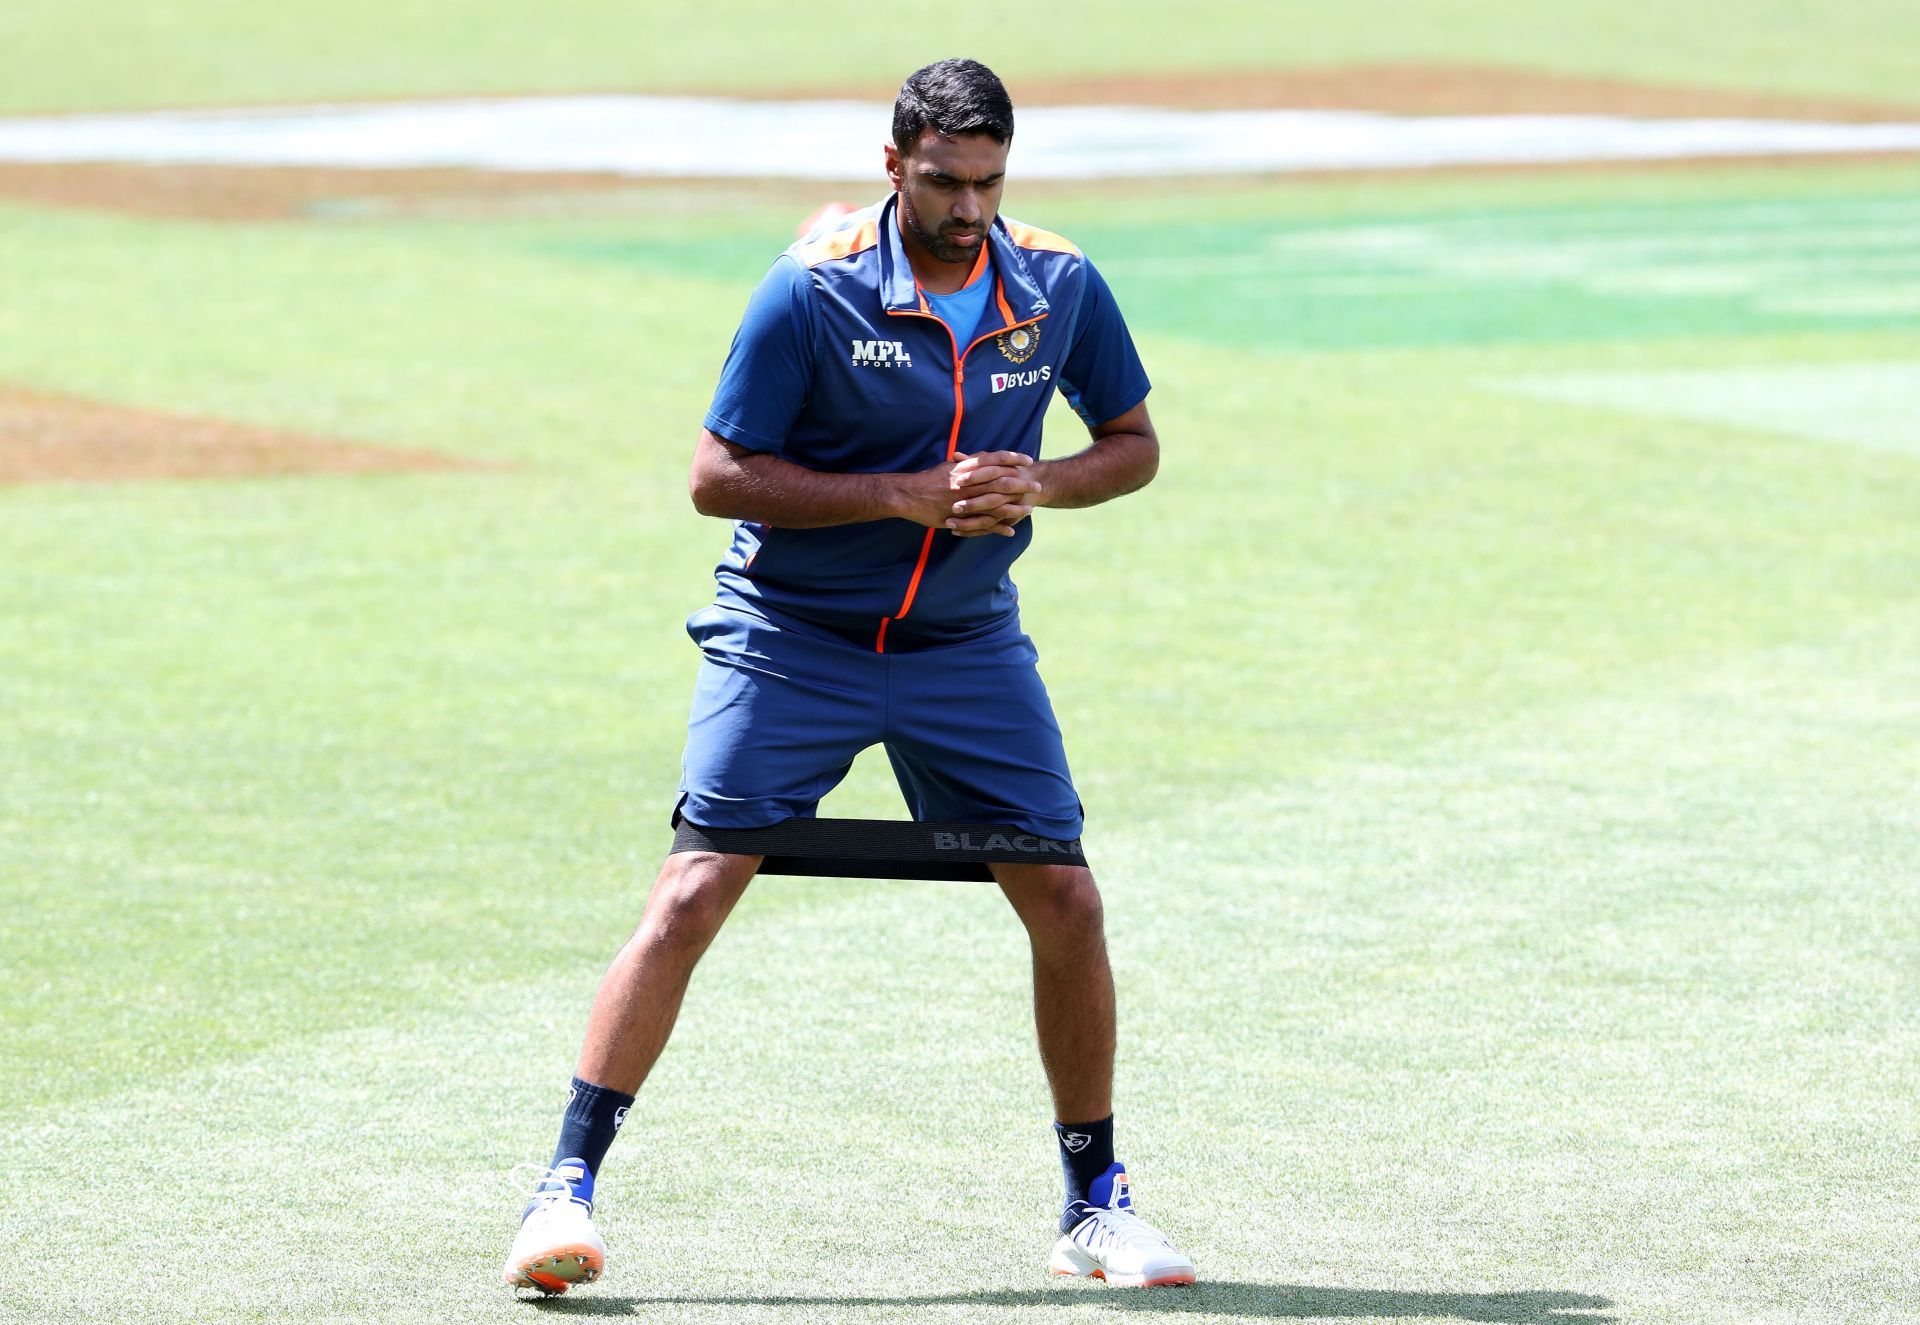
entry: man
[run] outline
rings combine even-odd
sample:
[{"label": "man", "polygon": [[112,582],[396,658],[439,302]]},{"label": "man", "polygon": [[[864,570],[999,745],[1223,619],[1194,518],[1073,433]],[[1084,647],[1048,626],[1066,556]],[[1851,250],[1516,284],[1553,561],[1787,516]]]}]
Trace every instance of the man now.
[{"label": "man", "polygon": [[[1159,448],[1144,402],[1150,385],[1105,282],[1066,239],[997,217],[1014,117],[1004,86],[980,63],[949,59],[916,71],[901,88],[885,160],[893,194],[794,245],[755,290],[725,366],[692,463],[691,494],[699,512],[736,521],[714,602],[687,623],[705,658],[694,696],[677,815],[705,829],[759,828],[811,814],[864,747],[883,742],[915,819],[1001,824],[1054,840],[1079,838],[1083,815],[1007,571],[1030,540],[1033,509],[1086,507],[1140,488],[1154,476]],[[533,1193],[504,1270],[508,1284],[555,1293],[600,1275],[606,1250],[590,1219],[595,1171],[668,1037],[693,968],[759,867],[762,857],[688,851],[668,856],[636,930],[598,987],[552,1166],[536,1170]],[[1194,1282],[1194,1264],[1132,1211],[1126,1171],[1114,1158],[1111,1097],[1116,1018],[1099,893],[1088,869],[1073,865],[995,864],[994,877],[1031,937],[1038,1039],[1053,1101],[1066,1193],[1051,1270],[1143,1286]],[[1091,444],[1062,460],[1038,460],[1042,417],[1057,386],[1089,425]]]}]

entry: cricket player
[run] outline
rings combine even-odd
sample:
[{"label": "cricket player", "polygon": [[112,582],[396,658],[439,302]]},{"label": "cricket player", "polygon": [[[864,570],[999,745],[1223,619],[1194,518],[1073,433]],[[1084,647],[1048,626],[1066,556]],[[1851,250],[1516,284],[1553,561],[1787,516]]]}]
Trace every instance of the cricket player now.
[{"label": "cricket player", "polygon": [[[747,829],[811,815],[863,748],[883,744],[914,818],[1000,825],[1050,839],[1078,839],[1083,815],[1008,570],[1030,542],[1033,511],[1087,507],[1141,489],[1156,473],[1159,446],[1145,404],[1150,384],[1107,284],[1069,240],[998,215],[1015,120],[1006,88],[983,64],[954,58],[919,69],[900,88],[884,164],[893,192],[874,206],[830,222],[783,253],[753,294],[728,356],[691,465],[691,497],[700,513],[733,521],[731,543],[716,571],[717,599],[687,622],[704,658],[693,700],[676,816],[707,829]],[[602,1273],[607,1251],[591,1220],[596,1171],[670,1033],[694,967],[759,868],[762,857],[687,850],[667,857],[636,930],[602,978],[550,1165],[534,1167],[531,1196],[504,1267],[507,1284],[556,1294]],[[1131,1287],[1193,1283],[1194,1263],[1133,1210],[1127,1173],[1115,1157],[1112,1105],[1116,1005],[1095,878],[1078,864],[994,864],[993,876],[1031,939],[1038,1043],[1050,1091],[1066,1191],[1049,1269]],[[1041,425],[1054,390],[1063,392],[1090,432],[1086,446],[1058,459],[1042,459]]]}]

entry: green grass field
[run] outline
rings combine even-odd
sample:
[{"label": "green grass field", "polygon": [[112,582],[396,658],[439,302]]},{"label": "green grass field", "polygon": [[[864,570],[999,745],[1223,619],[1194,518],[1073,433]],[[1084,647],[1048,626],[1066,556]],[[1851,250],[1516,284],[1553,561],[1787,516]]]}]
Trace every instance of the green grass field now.
[{"label": "green grass field", "polygon": [[[592,988],[659,864],[696,655],[680,630],[725,539],[683,496],[692,438],[745,294],[799,219],[791,204],[700,194],[546,218],[382,216],[236,227],[0,205],[0,383],[507,462],[495,473],[0,487],[0,1243],[14,1252],[0,1320],[28,1322],[498,1321],[608,1315],[691,1322],[1233,1320],[1795,1325],[1914,1321],[1920,1300],[1920,230],[1920,165],[1662,170],[1009,195],[1008,212],[1077,237],[1108,274],[1149,361],[1165,464],[1144,494],[1087,512],[1045,512],[1019,580],[1088,809],[1122,997],[1119,1134],[1145,1210],[1197,1257],[1200,1287],[1145,1296],[1044,1280],[1058,1181],[1017,924],[980,886],[760,880],[697,975],[685,1017],[602,1175],[608,1279],[552,1304],[516,1304],[494,1281],[518,1209],[504,1170],[546,1155]],[[699,22],[601,49],[587,17],[632,33],[637,11],[594,5],[531,42],[434,7],[339,6],[335,43],[298,43],[321,22],[209,3],[174,24],[128,7],[124,43],[82,42],[76,12],[29,6],[0,28],[58,53],[0,94],[7,110],[389,91],[890,80],[954,43],[875,23],[841,48],[824,29],[777,58],[766,26],[722,69]],[[1446,57],[1853,96],[1897,95],[1894,3],[1660,11],[1672,40],[1642,48],[1654,7],[1581,5],[1546,16],[1478,0],[1486,31],[1348,5],[1248,45],[1228,4],[1184,8],[1176,66]],[[1148,24],[1014,69],[1142,67],[1165,29]],[[830,810],[898,814],[884,760],[870,752]],[[390,64],[355,58],[392,35]]]},{"label": "green grass field", "polygon": [[554,0],[539,6],[504,6],[493,0],[335,0],[333,4],[263,7],[238,0],[197,0],[178,6],[95,5],[82,8],[29,0],[0,15],[0,42],[36,58],[18,60],[0,88],[0,109],[13,112],[351,96],[661,87],[722,89],[869,86],[884,96],[932,53],[965,47],[1007,77],[1414,61],[1485,63],[1752,90],[1879,98],[1920,104],[1912,73],[1913,12],[1909,0],[1855,0],[1816,6],[1801,0],[1709,0],[1681,7],[1655,0],[1562,0],[1549,8],[1502,0],[1455,0],[1447,5],[1361,0],[1330,6],[1299,0],[1061,0],[966,21],[930,12],[919,19],[814,8],[781,0],[724,0],[698,13],[615,0]]}]

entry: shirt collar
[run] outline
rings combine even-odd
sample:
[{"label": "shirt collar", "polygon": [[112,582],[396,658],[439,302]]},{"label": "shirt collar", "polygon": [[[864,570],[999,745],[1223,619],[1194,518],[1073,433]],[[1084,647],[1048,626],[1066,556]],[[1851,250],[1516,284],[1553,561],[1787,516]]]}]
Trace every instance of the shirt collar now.
[{"label": "shirt collar", "polygon": [[[1009,325],[1025,322],[1046,315],[1051,309],[1021,250],[1012,242],[1003,218],[997,216],[987,235],[998,296],[1012,316]],[[885,307],[890,313],[919,311],[918,291],[896,213],[900,200],[897,192],[889,196],[880,209],[878,227],[881,252],[881,292]]]}]

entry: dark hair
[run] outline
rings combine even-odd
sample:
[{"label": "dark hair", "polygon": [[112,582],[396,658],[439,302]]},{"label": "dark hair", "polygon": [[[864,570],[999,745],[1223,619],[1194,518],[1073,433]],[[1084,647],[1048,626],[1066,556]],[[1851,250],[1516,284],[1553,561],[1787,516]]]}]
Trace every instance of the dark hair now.
[{"label": "dark hair", "polygon": [[1014,128],[1013,106],[1004,84],[990,69],[975,60],[954,57],[918,69],[905,80],[895,101],[892,129],[893,139],[902,154],[910,154],[927,128],[944,135],[985,134],[1002,144],[1011,140]]}]

